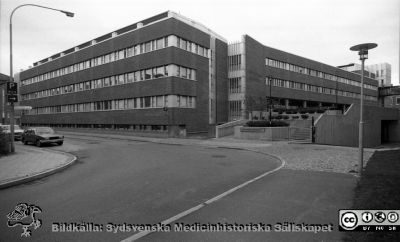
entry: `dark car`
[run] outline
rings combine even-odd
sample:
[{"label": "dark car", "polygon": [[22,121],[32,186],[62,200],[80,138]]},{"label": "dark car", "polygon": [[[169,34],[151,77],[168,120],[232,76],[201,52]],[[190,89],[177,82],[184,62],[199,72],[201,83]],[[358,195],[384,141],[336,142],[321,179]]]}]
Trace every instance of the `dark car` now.
[{"label": "dark car", "polygon": [[29,128],[25,130],[22,136],[22,140],[21,140],[26,146],[28,143],[32,143],[39,147],[43,145],[44,144],[49,144],[54,143],[60,145],[62,145],[64,140],[64,136],[62,135],[56,134],[54,130],[52,128],[48,127],[35,127],[33,128]]},{"label": "dark car", "polygon": [[[21,140],[23,132],[24,132],[18,125],[14,125],[14,139],[17,140]],[[9,134],[11,133],[11,130],[10,125],[0,125],[0,131],[4,133]]]}]

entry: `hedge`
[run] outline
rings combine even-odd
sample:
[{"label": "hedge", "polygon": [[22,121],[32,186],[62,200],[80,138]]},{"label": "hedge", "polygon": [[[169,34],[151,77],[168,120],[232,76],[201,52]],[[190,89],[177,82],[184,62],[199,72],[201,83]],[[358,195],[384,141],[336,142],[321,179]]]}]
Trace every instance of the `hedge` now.
[{"label": "hedge", "polygon": [[285,127],[289,126],[289,124],[285,122],[281,121],[266,121],[262,120],[260,121],[251,121],[247,122],[245,126],[250,127]]}]

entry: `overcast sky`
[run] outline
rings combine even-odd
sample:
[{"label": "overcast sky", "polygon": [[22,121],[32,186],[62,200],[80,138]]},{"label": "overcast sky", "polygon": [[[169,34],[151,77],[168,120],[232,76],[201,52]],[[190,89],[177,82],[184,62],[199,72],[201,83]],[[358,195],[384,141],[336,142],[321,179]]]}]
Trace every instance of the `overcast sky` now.
[{"label": "overcast sky", "polygon": [[370,51],[366,64],[372,64],[386,62],[392,65],[392,84],[399,85],[399,24],[400,0],[245,0],[129,0],[0,0],[1,4],[1,51],[0,73],[9,74],[9,34],[8,21],[12,9],[21,4],[32,3],[74,12],[75,18],[69,18],[61,13],[33,7],[24,7],[16,11],[13,18],[14,73],[31,66],[35,62],[115,30],[168,10],[174,11],[203,24],[231,42],[239,40],[243,34],[247,34],[265,45],[331,65],[336,66],[351,63],[359,63],[358,54],[349,50],[352,45],[369,42],[377,43],[378,47]]}]

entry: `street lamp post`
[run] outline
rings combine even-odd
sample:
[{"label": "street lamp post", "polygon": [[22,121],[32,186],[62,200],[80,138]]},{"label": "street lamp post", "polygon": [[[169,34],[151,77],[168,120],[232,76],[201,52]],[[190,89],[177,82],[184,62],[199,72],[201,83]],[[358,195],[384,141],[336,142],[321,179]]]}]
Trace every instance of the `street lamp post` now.
[{"label": "street lamp post", "polygon": [[377,44],[373,43],[364,43],[366,44],[361,44],[353,46],[349,49],[352,51],[358,51],[359,57],[360,55],[361,65],[361,82],[360,111],[359,132],[359,171],[360,179],[362,174],[363,168],[363,130],[364,122],[363,118],[364,90],[364,63],[367,58],[368,60],[368,50],[377,47]]},{"label": "street lamp post", "polygon": [[[20,5],[13,9],[10,16],[9,22],[9,26],[10,46],[10,83],[14,83],[13,74],[13,67],[12,36],[12,18],[15,11],[20,8],[25,6],[29,6],[42,8],[61,12],[65,14],[69,17],[74,17],[74,13],[67,11],[52,8],[34,4],[22,4],[24,5]],[[14,101],[10,100],[10,122],[11,142],[11,152],[15,152],[14,141],[14,122],[15,124],[14,115]]]},{"label": "street lamp post", "polygon": [[269,87],[269,104],[268,102],[269,106],[269,121],[271,125],[272,115],[272,77],[270,76],[268,77]]}]

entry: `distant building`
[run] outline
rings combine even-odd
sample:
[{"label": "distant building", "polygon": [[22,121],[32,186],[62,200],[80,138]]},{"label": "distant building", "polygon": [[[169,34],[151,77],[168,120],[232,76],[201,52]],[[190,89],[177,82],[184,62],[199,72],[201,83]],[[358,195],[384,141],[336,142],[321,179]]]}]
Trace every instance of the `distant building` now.
[{"label": "distant building", "polygon": [[[366,65],[365,67],[365,71],[366,71],[365,75],[378,81],[380,87],[389,86],[391,86],[391,65],[387,63],[379,63],[381,64]],[[358,73],[362,73],[360,72],[361,68],[360,64],[351,63],[351,64],[340,66],[337,67],[339,68],[348,71]]]},{"label": "distant building", "polygon": [[382,107],[396,108],[400,109],[400,86],[391,86],[387,87],[380,87],[379,90],[379,101]]}]

